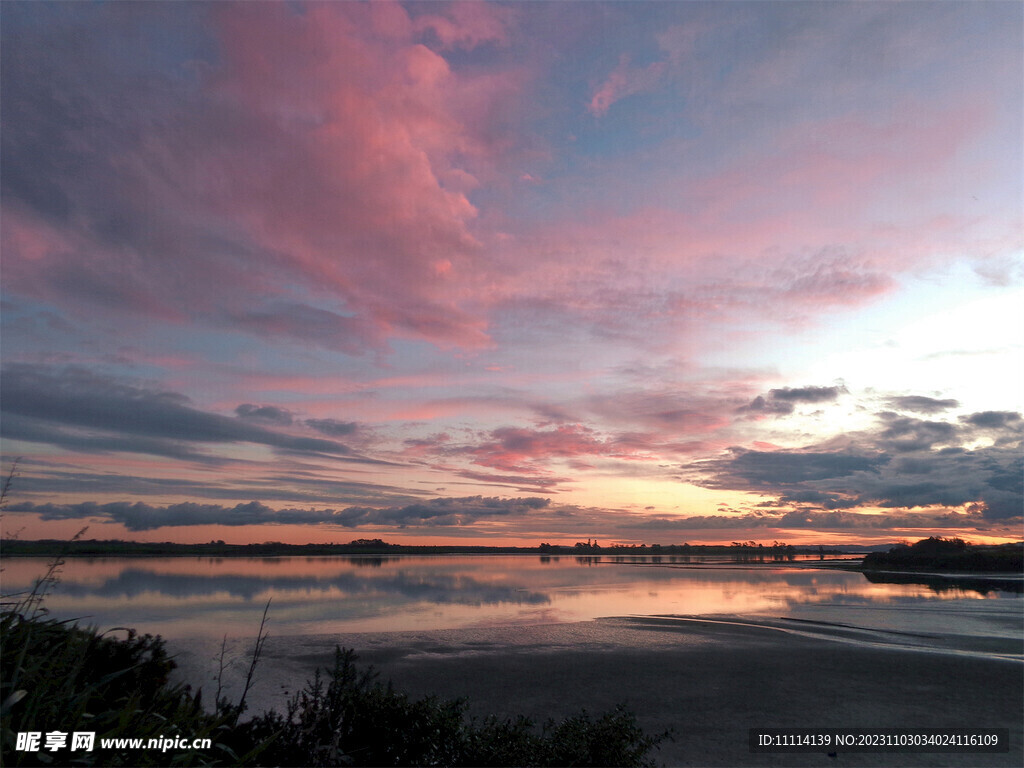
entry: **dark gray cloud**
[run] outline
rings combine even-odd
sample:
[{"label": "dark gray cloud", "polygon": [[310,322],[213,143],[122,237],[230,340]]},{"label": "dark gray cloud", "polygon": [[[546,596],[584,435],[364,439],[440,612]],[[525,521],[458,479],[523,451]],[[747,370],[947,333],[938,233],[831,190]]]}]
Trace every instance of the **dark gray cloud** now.
[{"label": "dark gray cloud", "polygon": [[252,404],[243,404],[236,407],[235,412],[238,417],[246,420],[280,426],[290,426],[294,420],[292,414],[286,409],[274,406],[259,406]]},{"label": "dark gray cloud", "polygon": [[775,401],[763,396],[758,396],[747,405],[737,409],[738,413],[782,415],[789,415],[794,411],[794,407],[792,403],[784,401]]},{"label": "dark gray cloud", "polygon": [[976,413],[963,417],[963,421],[975,427],[988,430],[1013,429],[1019,432],[1023,426],[1021,414],[1015,412],[995,411],[985,411]]},{"label": "dark gray cloud", "polygon": [[[845,436],[842,449],[828,443],[793,451],[752,451],[733,448],[728,457],[693,464],[686,477],[705,487],[755,492],[776,497],[776,504],[820,522],[820,515],[865,507],[896,509],[935,508],[968,508],[988,521],[1009,521],[1024,516],[1024,459],[1021,454],[1022,419],[1014,412],[981,412],[963,417],[957,422],[916,419],[887,411],[880,413],[874,429]],[[875,518],[852,517],[851,527],[872,525]],[[950,525],[965,523],[962,513],[950,517]],[[979,434],[988,438],[987,444],[973,444]]]},{"label": "dark gray cloud", "polygon": [[922,396],[896,396],[888,398],[885,402],[888,407],[895,410],[910,411],[927,414],[939,413],[959,406],[959,401],[952,399],[938,399]]},{"label": "dark gray cloud", "polygon": [[729,487],[739,484],[754,488],[783,488],[810,481],[833,481],[850,477],[856,473],[875,472],[890,459],[886,456],[844,451],[825,452],[759,451],[733,449],[732,457],[718,462],[710,463],[718,468],[717,482],[729,485],[708,484],[712,487]]},{"label": "dark gray cloud", "polygon": [[809,386],[797,388],[783,388],[771,389],[767,396],[758,396],[748,404],[739,408],[736,412],[757,415],[790,415],[795,409],[795,405],[801,403],[815,404],[835,401],[839,395],[847,391],[845,387],[835,386],[826,387]]},{"label": "dark gray cloud", "polygon": [[531,407],[542,421],[542,425],[567,423],[568,422],[577,422],[580,420],[572,414],[566,408],[553,404],[540,402],[530,404]]},{"label": "dark gray cloud", "polygon": [[451,435],[447,433],[438,433],[424,438],[408,438],[403,441],[404,445],[414,449],[429,449],[439,452],[448,447],[452,439]]},{"label": "dark gray cloud", "polygon": [[286,510],[276,511],[256,501],[230,506],[189,502],[164,506],[155,506],[140,502],[116,502],[101,504],[94,502],[61,505],[51,503],[35,505],[26,502],[9,506],[12,512],[34,512],[44,520],[96,518],[122,524],[131,531],[151,530],[156,528],[214,524],[228,526],[239,526],[290,523],[315,524],[329,522],[334,514],[332,510]]},{"label": "dark gray cloud", "polygon": [[955,425],[945,421],[930,421],[901,416],[890,412],[879,413],[880,422],[886,426],[877,435],[877,444],[884,449],[902,452],[908,452],[926,450],[938,445],[949,445],[958,439],[959,431]]},{"label": "dark gray cloud", "polygon": [[[181,320],[185,315],[219,308],[239,297],[239,289],[254,288],[251,246],[223,220],[212,226],[210,216],[194,209],[200,194],[173,195],[202,143],[198,115],[220,115],[218,108],[203,101],[199,70],[185,63],[209,59],[213,51],[202,8],[147,8],[148,22],[119,8],[40,4],[9,4],[4,10],[2,61],[4,84],[0,97],[5,126],[0,142],[4,171],[1,181],[5,214],[23,215],[68,235],[67,245],[36,266],[15,258],[5,265],[5,283],[29,295],[53,298],[67,312],[82,318],[99,308],[115,314]],[[151,151],[156,135],[162,151]]]},{"label": "dark gray cloud", "polygon": [[769,390],[770,399],[798,403],[809,403],[832,402],[842,393],[846,392],[845,387],[832,386],[828,387],[807,386],[799,388],[782,388]]},{"label": "dark gray cloud", "polygon": [[[55,494],[87,497],[93,495],[135,497],[178,495],[201,500],[235,501],[241,498],[257,496],[264,501],[329,505],[350,504],[389,506],[408,504],[418,501],[418,496],[404,489],[382,484],[325,478],[319,469],[307,470],[299,466],[289,466],[288,471],[268,472],[262,471],[255,477],[247,475],[235,481],[221,476],[209,481],[195,479],[148,477],[132,475],[125,472],[111,473],[98,473],[51,466],[36,459],[25,459],[21,464],[15,491],[17,499],[47,498]],[[247,462],[231,461],[232,466],[245,467]]]},{"label": "dark gray cloud", "polygon": [[344,523],[350,527],[363,524],[390,525],[402,527],[427,524],[444,526],[469,524],[476,519],[508,516],[523,517],[534,511],[546,508],[550,503],[548,499],[535,497],[504,499],[496,497],[473,496],[460,498],[438,498],[428,501],[404,506],[380,509],[351,507],[343,511],[350,522]]},{"label": "dark gray cloud", "polygon": [[548,506],[550,500],[536,497],[503,499],[495,497],[475,496],[449,499],[441,498],[406,505],[381,508],[352,506],[341,510],[288,508],[275,510],[257,501],[228,506],[190,502],[160,506],[137,502],[59,504],[22,502],[9,505],[8,511],[38,514],[43,520],[60,520],[93,518],[119,523],[133,531],[153,530],[158,528],[203,525],[239,526],[293,524],[308,525],[331,525],[352,528],[363,525],[397,527],[468,525],[478,519],[501,517],[523,517]]},{"label": "dark gray cloud", "polygon": [[194,450],[183,442],[137,435],[91,434],[40,419],[25,417],[6,408],[6,390],[0,406],[3,416],[3,436],[5,440],[15,440],[47,444],[76,451],[104,453],[109,452],[120,452],[139,453],[207,464],[215,466],[227,463],[222,457]]},{"label": "dark gray cloud", "polygon": [[356,422],[346,422],[333,419],[306,419],[304,424],[322,433],[331,437],[342,437],[353,434],[357,430],[358,426]]},{"label": "dark gray cloud", "polygon": [[197,449],[198,445],[216,443],[255,443],[292,453],[311,453],[358,459],[347,445],[331,440],[293,435],[273,430],[245,418],[234,418],[195,409],[183,395],[125,383],[77,368],[53,369],[44,366],[12,365],[0,372],[5,436],[84,450],[138,452],[185,459],[207,460]]},{"label": "dark gray cloud", "polygon": [[243,309],[227,315],[227,321],[231,324],[256,335],[304,341],[315,339],[324,346],[353,355],[366,351],[368,342],[376,333],[373,324],[361,318],[342,315],[323,309],[300,303],[289,303],[270,306],[257,310]]}]

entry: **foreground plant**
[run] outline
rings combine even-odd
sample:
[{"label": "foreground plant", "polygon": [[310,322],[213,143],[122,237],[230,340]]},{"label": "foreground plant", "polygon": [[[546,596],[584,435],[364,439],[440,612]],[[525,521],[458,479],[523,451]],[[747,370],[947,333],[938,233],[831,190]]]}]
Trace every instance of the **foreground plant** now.
[{"label": "foreground plant", "polygon": [[[415,700],[378,680],[375,671],[358,669],[354,651],[336,648],[334,667],[325,678],[319,670],[305,688],[289,702],[285,713],[267,712],[240,723],[244,702],[232,704],[221,697],[214,712],[205,711],[200,692],[168,682],[174,665],[161,638],[125,630],[125,637],[112,637],[37,614],[29,616],[10,610],[0,613],[0,692],[3,766],[61,764],[68,760],[84,765],[261,765],[306,766],[404,765],[419,766],[653,766],[649,754],[664,736],[645,736],[632,714],[620,708],[593,718],[584,712],[558,723],[551,721],[539,728],[529,718],[473,720],[466,716],[467,703],[431,697]],[[18,732],[53,730],[96,732],[94,750],[50,753],[14,749]],[[210,738],[213,747],[206,750],[101,749],[102,738],[164,739],[178,736],[187,739]]]},{"label": "foreground plant", "polygon": [[251,741],[269,743],[261,760],[271,764],[289,766],[383,765],[448,766],[642,766],[655,764],[648,755],[667,734],[647,737],[637,724],[634,715],[621,707],[594,719],[585,712],[558,723],[550,721],[539,729],[526,716],[504,721],[493,717],[481,721],[466,718],[466,701],[431,697],[415,700],[395,690],[390,682],[381,684],[373,670],[358,670],[354,651],[336,647],[334,665],[326,682],[318,669],[312,681],[288,703],[286,713],[267,712],[244,725]]},{"label": "foreground plant", "polygon": [[[101,749],[100,738],[208,738],[217,743],[225,718],[204,711],[200,697],[185,686],[169,684],[169,675],[174,666],[161,639],[127,630],[125,638],[115,638],[42,616],[26,617],[9,610],[0,615],[0,701],[4,701],[0,724],[2,731],[4,765],[29,765],[66,760],[71,753],[28,752],[14,749],[18,732],[95,732],[95,749],[73,753],[75,763],[99,765],[163,765],[171,758],[158,752]],[[212,765],[218,761],[217,756],[181,750],[174,755],[176,765]],[[226,761],[234,761],[234,754],[224,753]]]}]

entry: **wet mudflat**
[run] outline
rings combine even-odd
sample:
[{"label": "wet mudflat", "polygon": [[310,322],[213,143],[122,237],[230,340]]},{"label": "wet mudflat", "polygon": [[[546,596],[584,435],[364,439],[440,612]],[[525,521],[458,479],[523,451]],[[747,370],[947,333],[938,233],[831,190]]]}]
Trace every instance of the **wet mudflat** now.
[{"label": "wet mudflat", "polygon": [[[410,694],[468,698],[471,714],[509,716],[525,713],[539,720],[569,716],[583,708],[596,713],[626,703],[649,733],[672,729],[675,740],[664,742],[657,758],[670,766],[850,765],[855,766],[1014,766],[1022,764],[1021,714],[1024,710],[1024,666],[1019,642],[1008,639],[979,648],[977,637],[920,633],[914,638],[853,628],[736,616],[708,617],[632,617],[509,629],[488,627],[433,631],[278,637],[269,640],[254,707],[279,706],[318,666],[329,667],[335,642],[358,650],[361,658]],[[749,729],[775,727],[842,728],[946,727],[1009,728],[1012,750],[1002,754],[902,754],[870,753],[752,754],[748,746]],[[213,649],[211,643],[194,641],[182,650],[183,673],[200,674]]]}]

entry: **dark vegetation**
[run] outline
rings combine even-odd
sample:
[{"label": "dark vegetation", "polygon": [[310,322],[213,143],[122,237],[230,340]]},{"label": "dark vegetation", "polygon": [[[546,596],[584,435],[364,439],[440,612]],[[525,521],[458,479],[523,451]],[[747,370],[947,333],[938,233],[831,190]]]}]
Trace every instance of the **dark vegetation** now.
[{"label": "dark vegetation", "polygon": [[[374,671],[358,669],[354,652],[337,647],[334,667],[324,679],[320,672],[290,701],[285,713],[265,712],[245,721],[239,718],[246,706],[219,698],[212,712],[203,707],[201,692],[167,682],[175,666],[159,636],[139,635],[129,629],[125,637],[112,637],[38,615],[30,617],[6,610],[0,618],[2,637],[2,765],[78,764],[111,766],[136,765],[425,766],[653,766],[649,753],[664,737],[644,735],[631,713],[621,708],[593,717],[584,712],[558,723],[550,722],[539,728],[528,718],[475,720],[467,718],[465,702],[431,697],[415,700],[376,679]],[[93,751],[15,751],[17,732],[96,732]],[[210,738],[213,746],[208,750],[101,749],[101,738],[175,738]]]},{"label": "dark vegetation", "polygon": [[913,571],[988,573],[1002,572],[1019,573],[1024,569],[1024,543],[1015,543],[996,545],[972,545],[958,538],[947,539],[936,537],[921,540],[912,545],[900,545],[883,552],[874,552],[865,556],[861,567],[865,570],[882,570],[891,569]]},{"label": "dark vegetation", "polygon": [[[171,686],[167,679],[174,666],[159,638],[128,631],[121,639],[41,616],[29,618],[7,610],[0,618],[2,641],[0,699],[2,703],[2,761],[5,766],[71,763],[71,759],[89,765],[151,764],[161,760],[161,752],[146,750],[119,751],[100,749],[100,738],[211,737],[215,744],[229,721],[223,714],[209,715],[203,710],[201,697],[180,686]],[[15,751],[16,733],[60,731],[68,733],[68,747],[57,752]],[[95,750],[69,752],[71,733],[95,731]],[[201,755],[175,755],[182,764],[202,764]],[[207,755],[206,764],[233,757],[229,752]]]},{"label": "dark vegetation", "polygon": [[277,542],[242,544],[228,544],[222,541],[191,544],[164,542],[137,542],[117,540],[78,540],[70,543],[58,540],[25,541],[5,538],[0,544],[3,556],[181,556],[252,557],[287,556],[473,554],[612,555],[676,555],[705,556],[726,555],[743,559],[785,560],[799,554],[840,554],[842,549],[815,547],[798,547],[782,543],[760,544],[753,542],[735,542],[730,545],[649,545],[627,546],[621,545],[599,546],[597,542],[578,542],[572,546],[543,543],[535,547],[486,546],[424,546],[391,544],[378,539],[361,539],[342,544],[288,544]]},{"label": "dark vegetation", "polygon": [[594,719],[584,711],[559,723],[549,722],[539,730],[529,718],[466,720],[466,703],[431,697],[415,700],[378,681],[372,671],[359,671],[353,651],[336,648],[334,667],[325,683],[319,672],[289,704],[285,714],[266,712],[238,729],[245,743],[266,744],[261,763],[288,766],[381,765],[496,766],[623,766],[652,765],[647,753],[663,738],[644,735],[632,714],[620,707]]}]

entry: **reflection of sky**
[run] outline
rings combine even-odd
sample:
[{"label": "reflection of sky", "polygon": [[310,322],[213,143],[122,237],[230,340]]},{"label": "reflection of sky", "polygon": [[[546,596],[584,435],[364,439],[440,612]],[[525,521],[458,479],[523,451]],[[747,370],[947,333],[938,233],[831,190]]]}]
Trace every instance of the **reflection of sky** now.
[{"label": "reflection of sky", "polygon": [[[253,634],[265,601],[272,599],[271,619],[275,634],[381,631],[568,622],[607,616],[670,614],[767,614],[890,627],[936,625],[948,630],[950,622],[1017,621],[1023,602],[1007,592],[982,593],[951,589],[940,593],[922,584],[870,583],[861,573],[788,567],[683,567],[613,563],[567,557],[542,559],[534,556],[432,557],[374,558],[150,558],[70,559],[63,568],[61,580],[45,603],[55,617],[79,617],[102,628],[127,625],[171,636]],[[42,559],[16,559],[5,564],[4,593],[26,590],[47,566]]]}]

